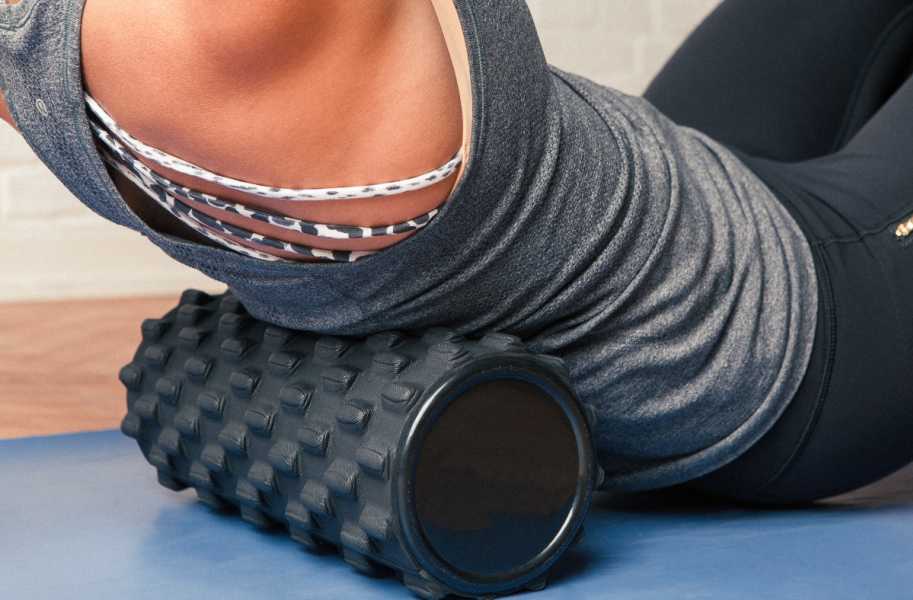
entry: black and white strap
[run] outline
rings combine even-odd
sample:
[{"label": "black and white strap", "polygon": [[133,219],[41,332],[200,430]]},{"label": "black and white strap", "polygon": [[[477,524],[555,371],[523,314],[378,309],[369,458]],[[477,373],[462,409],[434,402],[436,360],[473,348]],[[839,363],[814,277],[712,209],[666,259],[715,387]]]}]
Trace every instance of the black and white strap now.
[{"label": "black and white strap", "polygon": [[[378,250],[354,251],[331,250],[311,247],[265,236],[227,223],[195,210],[158,182],[148,167],[138,161],[139,167],[105,148],[101,148],[102,158],[131,181],[173,216],[199,233],[233,250],[254,258],[269,261],[292,262],[296,261],[272,254],[259,251],[237,243],[234,239],[243,240],[256,245],[280,249],[304,256],[339,262],[352,262],[368,255],[378,252]],[[96,135],[110,147],[119,145],[106,131],[99,129],[97,125],[91,123]],[[120,146],[120,153],[125,151]]]},{"label": "black and white strap", "polygon": [[339,200],[393,195],[430,186],[444,179],[454,172],[462,159],[462,148],[458,149],[454,156],[442,166],[422,174],[402,180],[362,185],[327,188],[284,188],[257,184],[243,181],[211,172],[199,166],[148,145],[135,138],[120,127],[95,99],[85,92],[85,100],[91,110],[112,133],[129,148],[138,154],[172,170],[219,184],[230,189],[266,197],[294,201]]}]

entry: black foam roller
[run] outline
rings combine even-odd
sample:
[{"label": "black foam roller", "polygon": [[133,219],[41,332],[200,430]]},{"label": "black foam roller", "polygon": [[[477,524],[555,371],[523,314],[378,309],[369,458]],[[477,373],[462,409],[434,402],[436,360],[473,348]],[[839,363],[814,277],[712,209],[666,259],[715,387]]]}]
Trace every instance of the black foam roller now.
[{"label": "black foam roller", "polygon": [[575,398],[564,363],[557,357],[530,353],[516,336],[494,332],[472,341],[438,326],[414,335],[386,330],[363,339],[315,334],[273,326],[251,317],[229,292],[215,296],[189,289],[166,315],[142,322],[142,340],[132,361],[120,370],[120,379],[127,389],[127,413],[122,422],[122,433],[135,438],[162,485],[175,490],[193,487],[201,500],[217,509],[236,510],[253,525],[285,527],[293,539],[312,549],[334,548],[357,570],[371,575],[396,574],[415,593],[428,599],[448,595],[491,597],[544,586],[550,568],[581,533],[593,490],[603,475],[594,460],[590,431],[593,414]]}]

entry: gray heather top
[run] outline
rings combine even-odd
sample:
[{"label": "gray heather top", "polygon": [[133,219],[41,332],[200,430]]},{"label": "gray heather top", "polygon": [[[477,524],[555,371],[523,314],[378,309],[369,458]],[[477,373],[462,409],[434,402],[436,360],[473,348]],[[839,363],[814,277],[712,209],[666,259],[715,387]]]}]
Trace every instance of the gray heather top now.
[{"label": "gray heather top", "polygon": [[344,335],[364,335],[386,329],[414,330],[443,324],[471,337],[489,329],[522,335],[532,349],[566,357],[580,397],[598,409],[597,451],[607,471],[606,488],[634,490],[667,486],[697,477],[734,459],[769,429],[795,393],[807,365],[816,326],[817,290],[811,253],[801,231],[765,185],[724,147],[694,130],[676,126],[646,102],[546,64],[530,13],[522,0],[455,0],[469,52],[473,105],[472,142],[463,177],[435,219],[404,241],[355,262],[290,264],[270,262],[163,233],[149,226],[121,199],[95,147],[84,104],[79,47],[80,17],[84,0],[27,0],[0,9],[0,78],[15,121],[38,156],[75,195],[103,217],[140,232],[174,258],[228,284],[253,315],[283,326]]}]

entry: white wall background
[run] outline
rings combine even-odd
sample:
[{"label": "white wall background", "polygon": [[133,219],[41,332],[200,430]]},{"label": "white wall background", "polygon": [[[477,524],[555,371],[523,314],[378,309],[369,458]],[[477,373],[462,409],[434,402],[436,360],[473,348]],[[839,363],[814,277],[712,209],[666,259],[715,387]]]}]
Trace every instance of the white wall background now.
[{"label": "white wall background", "polygon": [[[85,208],[62,186],[12,128],[0,122],[0,301],[23,299],[171,294],[191,286],[220,292],[224,286],[176,262],[137,233],[104,220]],[[549,62],[628,93],[640,94],[677,45],[701,20],[720,0],[528,0]]]}]

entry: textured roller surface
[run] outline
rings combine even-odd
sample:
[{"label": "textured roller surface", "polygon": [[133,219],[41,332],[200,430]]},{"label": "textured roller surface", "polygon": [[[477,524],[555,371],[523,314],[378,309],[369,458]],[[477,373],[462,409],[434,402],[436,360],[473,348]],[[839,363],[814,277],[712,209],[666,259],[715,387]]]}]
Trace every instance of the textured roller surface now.
[{"label": "textured roller surface", "polygon": [[[452,592],[419,568],[404,549],[392,505],[391,470],[404,420],[425,389],[445,373],[486,354],[525,352],[517,337],[495,332],[475,341],[464,339],[445,328],[431,328],[418,337],[388,330],[360,340],[283,329],[253,319],[230,293],[214,296],[188,289],[177,306],[160,319],[146,319],[142,324],[143,340],[132,361],[121,369],[119,377],[127,389],[128,409],[120,430],[136,440],[163,485],[176,491],[192,486],[202,501],[219,510],[239,510],[242,518],[260,527],[284,526],[293,539],[313,550],[335,549],[357,570],[370,575],[397,574],[416,595],[436,599]],[[546,585],[544,575],[525,585],[532,590]],[[555,357],[541,357],[561,371],[564,363]]]}]

